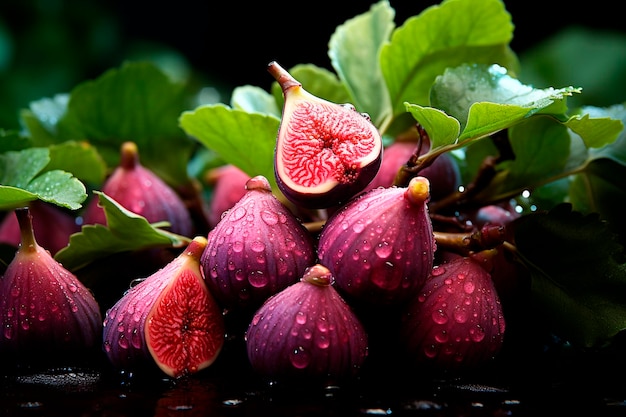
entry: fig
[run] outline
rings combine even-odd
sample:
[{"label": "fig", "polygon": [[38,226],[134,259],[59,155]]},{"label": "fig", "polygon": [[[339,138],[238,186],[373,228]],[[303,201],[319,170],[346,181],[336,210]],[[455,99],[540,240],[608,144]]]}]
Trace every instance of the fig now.
[{"label": "fig", "polygon": [[[428,152],[430,145],[426,139],[421,139],[426,144],[418,147],[418,141],[396,141],[387,146],[384,150],[381,166],[377,174],[370,184],[366,188],[366,190],[378,187],[388,187],[394,185],[398,173],[403,166],[415,158]],[[442,153],[430,165],[421,169],[417,174],[429,178],[431,194],[430,198],[434,201],[439,200],[456,191],[461,184],[461,176],[459,167],[453,157],[447,153]]]},{"label": "fig", "polygon": [[210,202],[210,209],[208,217],[210,227],[215,227],[221,218],[222,214],[233,206],[242,198],[245,193],[245,184],[250,179],[249,175],[236,166],[228,164],[217,168],[211,171],[209,180],[213,185],[213,191]]},{"label": "fig", "polygon": [[38,244],[34,234],[32,215],[28,206],[14,210],[21,231],[21,241],[14,257],[0,280],[0,313],[2,329],[0,336],[0,350],[3,360],[7,362],[17,358],[16,362],[26,363],[41,357],[44,350],[53,358],[65,358],[98,346],[101,339],[102,319],[99,305],[89,289],[72,273],[55,260],[47,249]]},{"label": "fig", "polygon": [[347,104],[343,105],[327,101],[311,94],[302,88],[302,84],[276,62],[271,62],[268,67],[269,72],[276,80],[282,89],[284,100],[281,123],[278,132],[274,156],[274,166],[277,185],[287,199],[296,205],[308,208],[328,208],[338,206],[365,188],[375,176],[380,166],[383,148],[381,136],[367,114],[357,112],[353,105]]},{"label": "fig", "polygon": [[407,187],[376,188],[356,197],[343,206],[330,217],[320,233],[317,252],[320,262],[328,267],[335,277],[338,290],[351,302],[357,302],[368,305],[397,305],[407,302],[424,283],[433,267],[436,244],[427,205],[429,196],[429,182],[427,178],[419,176],[412,178]]},{"label": "fig", "polygon": [[[79,232],[80,228],[74,216],[69,212],[56,205],[39,200],[33,200],[29,205],[29,209],[32,219],[35,236],[38,243],[49,251],[53,255],[68,245],[71,234]],[[15,215],[12,211],[7,213],[0,224],[0,242],[9,244],[17,247],[21,240],[21,233],[20,226]]]},{"label": "fig", "polygon": [[[166,183],[152,171],[141,164],[137,145],[133,142],[128,141],[121,144],[120,162],[102,186],[101,191],[106,194],[127,209],[146,218],[151,223],[166,221],[170,224],[168,228],[171,232],[190,237],[193,233],[193,223],[190,212],[182,199],[171,186]],[[98,204],[98,199],[91,199],[87,205],[83,214],[83,223],[88,224],[106,224],[105,212]]]},{"label": "fig", "polygon": [[350,307],[333,286],[334,279],[329,269],[319,263],[307,268],[300,280],[267,299],[254,315],[245,334],[245,340],[249,361],[254,370],[265,377],[276,380],[302,379],[327,382],[346,380],[358,375],[368,355],[368,336],[364,327]]},{"label": "fig", "polygon": [[169,263],[128,290],[106,313],[103,325],[103,349],[112,364],[121,370],[147,369],[150,364],[155,364],[168,376],[177,378],[196,373],[210,366],[217,358],[223,346],[225,338],[225,327],[222,312],[205,284],[200,268],[200,257],[206,246],[206,237],[195,237],[181,253]]},{"label": "fig", "polygon": [[227,309],[252,312],[262,304],[269,296],[298,281],[307,267],[311,266],[315,260],[315,252],[313,239],[308,231],[295,215],[273,195],[269,182],[265,176],[255,176],[248,180],[245,185],[246,193],[231,209],[224,213],[219,223],[207,235],[207,246],[201,258],[201,264],[208,287],[222,306]]},{"label": "fig", "polygon": [[502,306],[490,274],[478,261],[471,257],[454,257],[449,261],[434,267],[428,279],[419,292],[408,305],[401,319],[400,336],[401,343],[406,350],[409,362],[418,367],[424,367],[440,371],[466,371],[475,369],[494,359],[501,349],[504,341],[505,323]]}]

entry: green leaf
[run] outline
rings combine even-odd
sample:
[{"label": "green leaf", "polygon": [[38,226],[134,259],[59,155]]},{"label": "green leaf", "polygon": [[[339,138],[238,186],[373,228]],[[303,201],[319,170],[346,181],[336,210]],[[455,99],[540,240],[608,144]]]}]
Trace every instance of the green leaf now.
[{"label": "green leaf", "polygon": [[43,147],[55,143],[58,134],[57,125],[66,112],[69,99],[69,94],[62,93],[56,95],[52,98],[44,98],[31,102],[27,111],[23,111],[21,115],[29,132],[35,146]]},{"label": "green leaf", "polygon": [[626,167],[617,163],[613,159],[605,158],[593,159],[586,167],[584,171],[576,175],[570,184],[569,193],[569,199],[576,210],[585,213],[598,213],[602,219],[608,221],[612,228],[626,240],[626,202]]},{"label": "green leaf", "polygon": [[[621,122],[621,128],[615,140],[611,143],[596,149],[590,149],[590,156],[592,159],[599,158],[608,158],[622,165],[626,165],[626,129],[623,128],[626,126],[626,107],[621,104],[605,108],[601,108],[589,106],[582,108],[581,112],[595,118],[604,118],[609,117]],[[611,138],[613,133],[609,132],[605,134]],[[613,128],[617,129],[620,127],[613,124]],[[604,132],[609,129],[601,129]]]},{"label": "green leaf", "polygon": [[624,127],[623,123],[619,120],[612,119],[608,117],[604,118],[593,118],[588,114],[584,114],[579,116],[574,116],[566,122],[566,126],[579,135],[583,140],[586,146],[590,148],[600,148],[614,142],[622,131]]},{"label": "green leaf", "polygon": [[18,151],[32,146],[32,142],[28,138],[21,135],[15,130],[8,130],[0,129],[0,153],[11,151]]},{"label": "green leaf", "polygon": [[458,120],[453,117],[447,115],[442,111],[438,109],[420,106],[415,104],[405,103],[407,110],[419,123],[429,135],[431,143],[431,149],[436,149],[448,145],[456,144],[460,131],[460,124]]},{"label": "green leaf", "polygon": [[109,167],[116,166],[119,160],[120,148],[124,141],[134,141],[140,150],[142,164],[153,171],[167,182],[173,185],[185,184],[188,180],[186,165],[193,152],[194,144],[178,126],[178,118],[181,112],[187,109],[186,102],[186,95],[183,84],[173,82],[168,76],[152,63],[137,62],[125,64],[119,68],[111,69],[95,80],[82,83],[72,90],[66,112],[56,125],[56,135],[57,143],[69,140],[87,140],[97,148]]},{"label": "green leaf", "polygon": [[456,67],[464,63],[498,64],[513,71],[517,70],[519,64],[515,55],[508,46],[513,37],[513,26],[510,15],[505,9],[503,2],[499,0],[447,0],[438,5],[434,5],[426,9],[421,13],[406,20],[404,24],[393,32],[390,42],[382,46],[380,54],[381,69],[389,92],[394,117],[404,112],[404,102],[422,105],[430,105],[430,89],[436,77],[449,67]]},{"label": "green leaf", "polygon": [[570,149],[570,137],[566,128],[548,116],[530,118],[509,129],[509,142],[515,156],[514,159],[505,161],[497,166],[498,174],[492,181],[490,187],[476,197],[477,200],[487,201],[497,201],[503,198],[515,196],[525,189],[533,189],[546,182],[560,177],[565,170],[568,160]]},{"label": "green leaf", "polygon": [[0,154],[0,205],[0,209],[6,210],[16,208],[36,199],[40,199],[73,210],[80,208],[82,203],[87,197],[85,186],[71,174],[60,170],[43,171],[50,161],[50,156],[48,148],[30,148],[20,151],[11,151]]},{"label": "green leaf", "polygon": [[274,159],[274,151],[280,120],[274,116],[247,112],[233,109],[221,104],[212,105],[202,106],[193,111],[186,111],[180,117],[180,125],[188,134],[194,137],[206,147],[215,151],[228,163],[235,165],[251,176],[264,175],[275,190]]},{"label": "green leaf", "polygon": [[81,232],[71,235],[69,244],[55,255],[55,259],[70,270],[75,271],[94,261],[116,253],[156,247],[182,247],[189,243],[190,239],[158,228],[160,224],[150,224],[145,218],[126,209],[102,192],[94,191],[99,199],[99,204],[105,211],[107,222],[106,226],[98,224],[82,226]]},{"label": "green leaf", "polygon": [[49,146],[50,156],[50,161],[45,170],[52,170],[59,169],[70,172],[81,181],[93,184],[101,184],[105,179],[107,172],[107,166],[101,156],[93,146],[87,142],[79,142],[70,141],[55,145]]},{"label": "green leaf", "polygon": [[448,69],[436,79],[431,91],[431,105],[440,109],[459,120],[463,129],[461,139],[484,136],[505,128],[531,115],[541,112],[550,114],[565,113],[566,107],[562,106],[554,107],[553,104],[558,101],[562,103],[564,97],[581,90],[570,87],[558,89],[550,88],[541,90],[524,85],[509,75],[506,69],[498,65],[463,64],[457,67]]},{"label": "green leaf", "polygon": [[623,249],[616,241],[616,237],[596,215],[585,215],[571,210],[571,204],[562,204],[547,213],[537,213],[523,216],[516,228],[515,239],[518,251],[529,267],[532,275],[532,293],[535,304],[541,312],[542,320],[549,324],[556,334],[576,345],[591,346],[602,344],[626,327],[626,265],[618,261]]},{"label": "green leaf", "polygon": [[391,115],[391,105],[380,67],[379,55],[381,46],[389,40],[390,35],[395,27],[394,21],[395,13],[387,1],[383,0],[371,6],[369,12],[355,17],[337,27],[329,42],[329,55],[334,69],[347,88],[358,111],[368,113],[375,125],[380,126],[384,118]]},{"label": "green leaf", "polygon": [[250,86],[242,86],[234,89],[231,98],[231,105],[233,109],[245,111],[251,113],[258,113],[275,115],[276,117],[280,117],[281,113],[273,96],[266,91],[258,87]]}]

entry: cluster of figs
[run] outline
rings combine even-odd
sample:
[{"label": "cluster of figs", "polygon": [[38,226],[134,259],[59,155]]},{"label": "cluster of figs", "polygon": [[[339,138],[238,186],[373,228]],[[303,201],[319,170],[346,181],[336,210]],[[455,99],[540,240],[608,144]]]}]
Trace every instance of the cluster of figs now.
[{"label": "cluster of figs", "polygon": [[[196,235],[192,218],[182,198],[154,173],[140,164],[138,148],[132,141],[122,144],[120,162],[100,190],[129,210],[153,222],[168,221],[170,231],[190,238],[187,246],[151,274],[132,280],[110,305],[103,306],[88,286],[53,258],[79,226],[59,220],[57,208],[39,200],[6,216],[0,226],[1,241],[15,244],[18,250],[0,280],[0,362],[23,363],[41,355],[41,346],[46,346],[50,355],[75,355],[94,348],[119,370],[158,369],[173,379],[194,374],[214,364],[228,340],[239,337],[247,353],[247,364],[261,376],[274,380],[300,378],[340,381],[356,377],[381,346],[389,344],[410,365],[449,370],[473,369],[495,358],[504,343],[505,321],[493,266],[502,251],[494,242],[488,250],[463,254],[446,251],[447,239],[438,240],[428,204],[456,191],[461,177],[452,158],[443,153],[430,165],[398,186],[398,169],[427,148],[423,141],[399,140],[385,148],[379,132],[366,114],[357,112],[353,106],[332,103],[311,94],[275,61],[267,69],[281,86],[285,100],[275,151],[275,176],[280,193],[273,193],[267,177],[249,176],[233,166],[224,166],[215,174],[207,235]],[[83,224],[107,224],[104,211],[93,198],[82,212]],[[501,243],[502,219],[497,228],[484,221],[482,237]]]}]

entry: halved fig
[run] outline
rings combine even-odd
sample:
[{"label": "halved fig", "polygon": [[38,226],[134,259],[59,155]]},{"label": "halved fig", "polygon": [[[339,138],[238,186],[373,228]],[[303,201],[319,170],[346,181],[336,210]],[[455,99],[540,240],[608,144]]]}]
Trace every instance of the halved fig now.
[{"label": "halved fig", "polygon": [[225,324],[222,312],[206,286],[200,270],[200,257],[206,246],[206,237],[196,237],[190,243],[184,252],[164,267],[128,290],[116,304],[107,311],[104,322],[104,350],[113,365],[124,370],[139,369],[150,363],[155,363],[163,372],[172,377],[179,377],[195,373],[210,366],[216,359],[225,341]]},{"label": "halved fig", "polygon": [[371,121],[368,115],[357,112],[353,105],[333,103],[313,95],[303,89],[301,84],[276,62],[271,62],[267,68],[280,85],[284,96],[284,103],[281,123],[277,137],[274,166],[278,186],[288,200],[297,205],[308,208],[326,208],[338,206],[365,188],[377,173],[381,163],[383,145],[380,133]]}]

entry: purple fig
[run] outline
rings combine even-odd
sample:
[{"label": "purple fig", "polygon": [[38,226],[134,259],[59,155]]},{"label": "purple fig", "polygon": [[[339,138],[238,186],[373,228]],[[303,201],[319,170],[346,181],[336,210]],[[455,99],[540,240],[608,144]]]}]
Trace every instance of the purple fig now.
[{"label": "purple fig", "polygon": [[107,311],[104,321],[104,351],[113,365],[123,370],[143,368],[148,364],[156,364],[167,376],[176,377],[193,374],[210,366],[219,355],[225,340],[225,328],[224,319],[221,311],[205,284],[200,268],[199,259],[206,246],[206,237],[197,237],[192,240],[184,251],[168,264],[130,289]]},{"label": "purple fig", "polygon": [[99,306],[89,289],[72,273],[66,269],[51,256],[50,252],[38,244],[34,236],[32,216],[28,207],[15,209],[21,233],[21,241],[15,256],[8,266],[0,281],[0,314],[2,329],[0,336],[0,351],[4,361],[17,357],[26,361],[40,357],[44,350],[53,357],[75,353],[87,349],[97,347],[101,340],[102,318]]},{"label": "purple fig", "polygon": [[351,301],[377,305],[388,305],[404,303],[423,285],[433,266],[436,244],[427,206],[429,195],[429,181],[424,177],[414,177],[407,187],[376,188],[354,198],[331,216],[321,232],[318,247],[319,261],[330,269],[335,277],[337,288]]},{"label": "purple fig", "polygon": [[447,262],[434,267],[428,280],[408,305],[402,317],[400,339],[406,350],[411,364],[439,370],[471,370],[492,360],[502,348],[505,329],[505,323],[501,303],[490,275],[479,262],[470,257],[457,257]]},{"label": "purple fig", "polygon": [[[75,217],[68,212],[53,204],[45,202],[41,200],[35,200],[29,203],[29,209],[32,219],[35,236],[38,243],[49,251],[53,255],[68,245],[71,234],[76,233],[80,231],[80,227],[77,223]],[[0,242],[9,244],[17,247],[21,240],[21,233],[20,226],[15,215],[11,212],[8,212],[0,224]]]},{"label": "purple fig", "polygon": [[[373,189],[380,186],[387,187],[394,185],[398,173],[402,166],[406,164],[413,158],[425,154],[430,149],[430,145],[429,141],[422,139],[425,144],[420,149],[417,141],[396,141],[387,146],[384,151],[380,169],[375,177],[365,190]],[[461,177],[460,170],[457,163],[451,155],[447,153],[443,153],[436,158],[430,165],[420,170],[417,174],[428,178],[430,183],[431,197],[433,201],[439,200],[456,191],[461,184]],[[419,155],[415,155],[419,150]]]},{"label": "purple fig", "polygon": [[201,264],[209,288],[222,306],[228,309],[256,309],[269,296],[294,283],[301,277],[307,267],[312,265],[315,260],[315,250],[312,236],[295,215],[273,195],[267,177],[255,176],[246,182],[246,193],[231,209],[224,213],[220,222],[209,233],[207,247],[201,258]]},{"label": "purple fig", "polygon": [[245,335],[248,357],[253,369],[261,375],[274,379],[304,378],[310,379],[340,380],[356,376],[368,355],[368,337],[365,329],[350,307],[333,286],[333,276],[327,268],[319,263],[306,269],[299,282],[291,285],[268,299],[255,313]]},{"label": "purple fig", "polygon": [[[193,232],[193,223],[190,212],[181,197],[166,183],[152,171],[143,166],[140,162],[137,145],[133,142],[125,142],[121,145],[120,160],[118,165],[102,186],[101,191],[132,212],[142,216],[152,223],[166,221],[170,223],[169,231],[185,236],[191,236]],[[83,215],[83,223],[88,224],[106,224],[105,212],[98,204],[98,199],[92,199],[88,204]]]},{"label": "purple fig", "polygon": [[236,166],[232,165],[226,165],[217,168],[211,171],[211,175],[210,182],[213,183],[213,191],[210,203],[210,211],[208,216],[210,227],[215,227],[221,218],[222,214],[236,204],[242,198],[246,191],[245,186],[246,182],[250,179],[249,175]]},{"label": "purple fig", "polygon": [[326,208],[338,206],[365,188],[374,177],[380,166],[383,147],[381,136],[367,115],[357,112],[353,106],[336,104],[317,97],[304,90],[301,84],[276,62],[271,62],[267,68],[283,90],[284,102],[281,123],[277,137],[274,166],[277,183],[286,198],[296,205],[308,208]]}]

